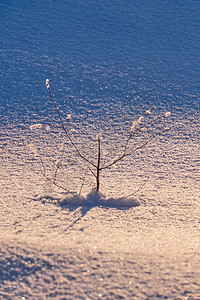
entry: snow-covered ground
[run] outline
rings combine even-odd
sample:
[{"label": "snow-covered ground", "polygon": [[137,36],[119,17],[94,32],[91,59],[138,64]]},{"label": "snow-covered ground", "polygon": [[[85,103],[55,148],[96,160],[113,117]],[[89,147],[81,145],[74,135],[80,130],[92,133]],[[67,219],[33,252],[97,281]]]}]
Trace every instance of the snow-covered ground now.
[{"label": "snow-covered ground", "polygon": [[[141,205],[136,207],[126,208],[120,206],[108,207],[96,204],[68,205],[62,205],[63,193],[57,192],[44,180],[38,166],[37,161],[27,145],[27,140],[31,139],[26,130],[27,135],[22,135],[22,130],[11,128],[3,135],[3,146],[1,150],[1,162],[2,166],[1,179],[1,277],[0,294],[2,299],[100,299],[200,299],[200,223],[199,219],[200,207],[199,141],[198,137],[199,115],[189,118],[188,123],[192,122],[195,126],[188,128],[187,119],[185,125],[178,134],[173,128],[168,139],[162,138],[150,146],[136,159],[137,165],[132,167],[137,174],[144,169],[151,176],[146,184],[135,198],[140,201]],[[138,178],[133,175],[128,181],[125,170],[117,183],[125,191],[130,188],[130,180],[133,187],[138,185]],[[114,186],[113,180],[114,172],[110,170],[108,177],[103,179],[102,186]],[[117,204],[119,196],[114,196]],[[131,166],[127,162],[127,170]]]},{"label": "snow-covered ground", "polygon": [[[0,4],[0,37],[2,44],[0,55],[1,96],[0,101],[0,168],[0,299],[140,299],[175,299],[200,300],[200,154],[199,49],[199,18],[200,2],[195,0],[171,1],[149,0],[83,1],[77,0],[11,1],[2,0]],[[148,109],[152,109],[155,114],[171,110],[171,116],[162,120],[164,127],[169,126],[171,130],[155,138],[145,148],[102,172],[100,190],[105,197],[98,199],[95,194],[86,195],[94,188],[94,177],[87,174],[82,190],[84,198],[76,203],[67,204],[65,191],[52,186],[43,176],[38,157],[34,154],[36,146],[41,154],[48,172],[53,177],[55,162],[60,159],[61,151],[65,142],[65,151],[58,179],[61,184],[77,191],[81,188],[85,172],[83,163],[78,159],[68,143],[65,135],[60,134],[54,125],[59,122],[44,83],[49,77],[53,96],[74,139],[83,153],[95,161],[97,150],[97,134],[101,135],[102,153],[105,157],[108,150],[116,146],[111,154],[112,159],[120,152],[133,121]],[[140,190],[127,202],[126,196],[136,191]],[[137,144],[143,140],[139,135]],[[34,124],[41,124],[34,129]]]}]

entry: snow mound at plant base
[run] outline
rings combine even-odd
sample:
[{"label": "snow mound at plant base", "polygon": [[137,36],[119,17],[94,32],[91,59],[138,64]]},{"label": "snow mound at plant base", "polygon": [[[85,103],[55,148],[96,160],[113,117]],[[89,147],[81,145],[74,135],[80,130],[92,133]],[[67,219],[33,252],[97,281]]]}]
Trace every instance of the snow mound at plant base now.
[{"label": "snow mound at plant base", "polygon": [[101,206],[117,208],[127,208],[139,206],[141,204],[139,200],[138,199],[129,197],[130,198],[125,197],[115,198],[106,198],[106,196],[99,192],[98,193],[96,189],[93,189],[86,197],[80,196],[82,195],[69,196],[60,201],[61,206],[69,204],[74,205],[76,205]]}]

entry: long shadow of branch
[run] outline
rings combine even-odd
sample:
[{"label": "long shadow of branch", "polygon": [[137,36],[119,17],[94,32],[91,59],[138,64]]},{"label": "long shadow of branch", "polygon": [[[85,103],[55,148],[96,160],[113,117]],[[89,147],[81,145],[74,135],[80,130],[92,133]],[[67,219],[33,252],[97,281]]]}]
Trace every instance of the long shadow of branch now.
[{"label": "long shadow of branch", "polygon": [[96,192],[94,189],[86,198],[78,196],[75,198],[71,197],[67,197],[63,199],[58,198],[46,195],[47,196],[42,196],[34,199],[35,201],[39,201],[43,203],[43,204],[50,203],[54,205],[59,206],[64,210],[74,213],[73,219],[63,232],[65,232],[69,229],[75,226],[78,222],[82,220],[91,209],[95,207],[98,207],[106,209],[113,208],[120,210],[126,210],[140,205],[140,202],[134,198],[110,198],[106,199],[102,194]]},{"label": "long shadow of branch", "polygon": [[81,220],[83,219],[88,212],[93,206],[87,202],[77,203],[69,203],[69,198],[67,199],[63,199],[47,195],[43,196],[41,196],[33,198],[34,201],[38,201],[45,205],[46,204],[50,204],[55,205],[61,207],[62,210],[65,210],[69,212],[74,213],[73,218],[73,219],[67,226],[63,232],[65,232],[69,229],[73,227],[75,225]]}]

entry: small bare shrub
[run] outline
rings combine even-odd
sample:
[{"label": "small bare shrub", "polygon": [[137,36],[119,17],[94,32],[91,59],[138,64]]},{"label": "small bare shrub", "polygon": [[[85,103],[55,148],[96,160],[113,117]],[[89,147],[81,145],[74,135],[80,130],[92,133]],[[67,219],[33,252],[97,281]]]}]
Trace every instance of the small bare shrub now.
[{"label": "small bare shrub", "polygon": [[[116,145],[111,147],[111,150],[107,152],[103,151],[103,141],[100,135],[97,135],[97,141],[96,158],[95,160],[86,155],[82,152],[67,126],[65,124],[60,111],[51,93],[49,79],[46,79],[46,86],[48,90],[51,101],[56,111],[60,124],[59,128],[64,135],[66,139],[76,153],[80,160],[84,162],[86,166],[86,170],[91,174],[95,181],[95,190],[98,195],[100,192],[101,174],[107,169],[112,167],[127,157],[131,156],[134,153],[144,148],[154,139],[158,136],[163,134],[171,128],[162,126],[162,119],[170,116],[171,112],[167,112],[149,117],[152,113],[152,109],[148,110],[141,116],[137,119],[133,121],[129,131],[124,139],[122,147],[118,148],[118,144],[116,141]],[[75,198],[80,195],[85,181],[86,172],[81,184],[80,192],[73,191],[59,183],[57,176],[63,162],[65,150],[65,145],[63,144],[61,151],[60,157],[54,164],[54,174],[52,178],[48,176],[42,156],[37,149],[33,149],[39,159],[44,177],[55,186],[64,190],[68,194]],[[141,134],[144,134],[143,139],[137,144],[134,139]],[[42,124],[35,124],[30,126],[31,130],[41,128]],[[67,115],[67,119],[71,120],[71,115]],[[113,151],[116,151],[117,155],[113,156]],[[134,195],[132,194],[127,197]]]}]

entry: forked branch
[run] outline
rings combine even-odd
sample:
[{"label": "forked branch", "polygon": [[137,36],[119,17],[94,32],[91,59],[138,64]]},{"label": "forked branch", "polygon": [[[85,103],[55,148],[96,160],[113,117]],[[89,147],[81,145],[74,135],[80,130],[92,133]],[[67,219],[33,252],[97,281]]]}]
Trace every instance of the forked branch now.
[{"label": "forked branch", "polygon": [[[100,175],[101,171],[111,167],[126,157],[131,155],[135,152],[142,149],[147,145],[157,136],[162,134],[171,128],[165,128],[155,133],[149,133],[150,137],[146,137],[146,140],[143,140],[140,145],[136,146],[131,146],[131,142],[134,137],[152,126],[156,124],[156,122],[164,117],[168,117],[171,113],[169,112],[154,117],[151,121],[146,121],[146,117],[151,113],[151,110],[146,111],[146,113],[137,120],[133,122],[130,132],[128,136],[124,141],[124,145],[121,150],[122,150],[121,155],[106,164],[106,161],[113,151],[117,149],[118,145],[116,142],[116,147],[114,146],[102,160],[101,153],[101,140],[99,135],[97,138],[98,145],[97,152],[97,160],[95,164],[88,158],[82,154],[77,145],[73,140],[64,124],[63,120],[58,107],[52,96],[48,78],[46,84],[49,94],[51,100],[56,110],[61,126],[61,128],[72,146],[78,155],[87,165],[86,171],[82,181],[80,192],[82,191],[85,182],[85,178],[87,174],[87,169],[95,177],[96,183],[96,189],[99,193],[100,185]],[[62,188],[72,195],[74,196],[76,194],[61,186],[57,182],[57,173],[61,163],[63,156],[64,150],[63,150],[60,161],[55,165],[55,170],[53,182],[46,174],[45,167],[40,155],[39,156],[45,178],[51,182],[58,187]]]}]

